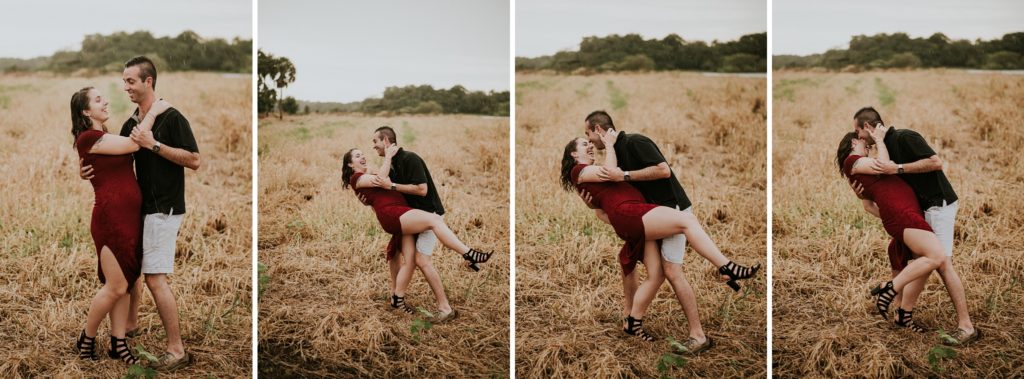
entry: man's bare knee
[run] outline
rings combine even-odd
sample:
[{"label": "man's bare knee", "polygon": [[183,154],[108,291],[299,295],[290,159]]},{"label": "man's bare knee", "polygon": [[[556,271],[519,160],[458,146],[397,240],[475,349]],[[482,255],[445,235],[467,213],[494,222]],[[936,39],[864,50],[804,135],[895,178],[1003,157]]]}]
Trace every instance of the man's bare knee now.
[{"label": "man's bare knee", "polygon": [[149,274],[145,276],[145,281],[147,286],[151,292],[166,287],[167,285],[166,275],[162,274]]},{"label": "man's bare knee", "polygon": [[423,268],[427,268],[432,266],[432,259],[430,255],[423,254],[416,251],[415,258],[415,263],[417,267]]},{"label": "man's bare knee", "polygon": [[683,275],[682,265],[668,262],[664,260],[663,265],[663,269],[664,277],[671,282],[674,282],[681,279],[686,279]]}]

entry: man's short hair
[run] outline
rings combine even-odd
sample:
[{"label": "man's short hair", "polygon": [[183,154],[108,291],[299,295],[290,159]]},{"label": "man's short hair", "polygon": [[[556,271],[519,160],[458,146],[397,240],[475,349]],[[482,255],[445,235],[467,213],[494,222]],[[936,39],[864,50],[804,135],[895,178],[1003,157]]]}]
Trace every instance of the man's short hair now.
[{"label": "man's short hair", "polygon": [[598,110],[593,112],[592,112],[587,116],[585,120],[587,125],[588,130],[592,130],[596,127],[600,127],[604,130],[613,129],[615,128],[611,117],[608,113],[603,110]]},{"label": "man's short hair", "polygon": [[875,126],[880,123],[884,124],[881,118],[879,113],[872,107],[868,106],[862,108],[855,113],[854,118],[857,122],[857,128],[862,128],[865,122],[872,126]]},{"label": "man's short hair", "polygon": [[155,91],[157,79],[157,71],[154,63],[146,56],[136,56],[125,63],[125,69],[135,66],[139,66],[140,72],[140,80],[145,81],[145,79],[151,77],[152,79],[152,86]]},{"label": "man's short hair", "polygon": [[391,143],[397,143],[397,137],[395,131],[389,126],[381,126],[375,130],[375,133],[379,133],[387,139]]}]

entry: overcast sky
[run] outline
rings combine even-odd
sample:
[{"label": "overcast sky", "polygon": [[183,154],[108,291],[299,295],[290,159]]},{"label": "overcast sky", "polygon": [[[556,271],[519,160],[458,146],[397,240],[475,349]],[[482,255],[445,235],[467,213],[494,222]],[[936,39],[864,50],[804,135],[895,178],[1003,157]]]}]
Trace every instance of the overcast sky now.
[{"label": "overcast sky", "polygon": [[90,0],[57,2],[49,1],[19,1],[4,5],[0,14],[0,33],[3,37],[0,46],[0,57],[19,58],[31,58],[51,55],[59,50],[79,50],[84,37],[89,34],[109,34],[120,31],[132,32],[140,30],[149,30],[156,37],[175,36],[186,30],[194,31],[204,38],[223,38],[229,40],[235,37],[252,39],[252,2],[248,0],[188,0],[164,1],[136,0],[130,1]]},{"label": "overcast sky", "polygon": [[674,32],[686,40],[721,41],[733,40],[747,34],[767,32],[767,0],[726,0],[714,1],[692,0],[647,0],[635,1],[601,0],[516,0],[516,56],[533,57],[552,54],[562,50],[577,50],[583,37],[633,33],[642,35],[647,39],[664,37]]},{"label": "overcast sky", "polygon": [[296,67],[296,81],[284,89],[284,95],[304,100],[351,102],[381,96],[386,87],[428,83],[436,88],[449,88],[458,83],[471,90],[509,90],[510,4],[505,0],[396,0],[359,2],[259,0],[258,23],[258,45],[266,53],[288,57]]},{"label": "overcast sky", "polygon": [[860,0],[855,2],[807,0],[774,0],[773,7],[772,55],[788,54],[805,55],[824,52],[832,48],[847,48],[852,35],[904,32],[913,37],[927,37],[939,31],[954,39],[996,39],[1009,32],[1024,31],[1024,0],[910,0],[892,1]]}]

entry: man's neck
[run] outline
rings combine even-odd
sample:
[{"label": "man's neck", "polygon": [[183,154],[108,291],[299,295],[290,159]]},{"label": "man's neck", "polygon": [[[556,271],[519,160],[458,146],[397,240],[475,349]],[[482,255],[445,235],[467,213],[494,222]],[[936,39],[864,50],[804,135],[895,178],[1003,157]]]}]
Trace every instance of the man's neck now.
[{"label": "man's neck", "polygon": [[151,108],[155,101],[156,97],[154,92],[154,94],[142,100],[138,103],[139,107],[139,113],[138,115],[140,119],[144,117],[148,112]]}]

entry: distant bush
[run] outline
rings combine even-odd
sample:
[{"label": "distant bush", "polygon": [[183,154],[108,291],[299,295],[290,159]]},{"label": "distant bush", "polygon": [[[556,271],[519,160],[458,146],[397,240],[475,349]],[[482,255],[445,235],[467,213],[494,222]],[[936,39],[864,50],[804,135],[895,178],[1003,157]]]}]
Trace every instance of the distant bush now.
[{"label": "distant bush", "polygon": [[435,89],[429,85],[410,85],[401,87],[387,87],[381,98],[368,98],[362,101],[347,103],[325,102],[300,102],[300,106],[308,106],[312,112],[320,113],[333,112],[358,112],[370,114],[386,113],[393,114],[469,114],[501,116],[508,116],[510,112],[510,91],[497,92],[469,91],[459,84],[449,89]]}]

